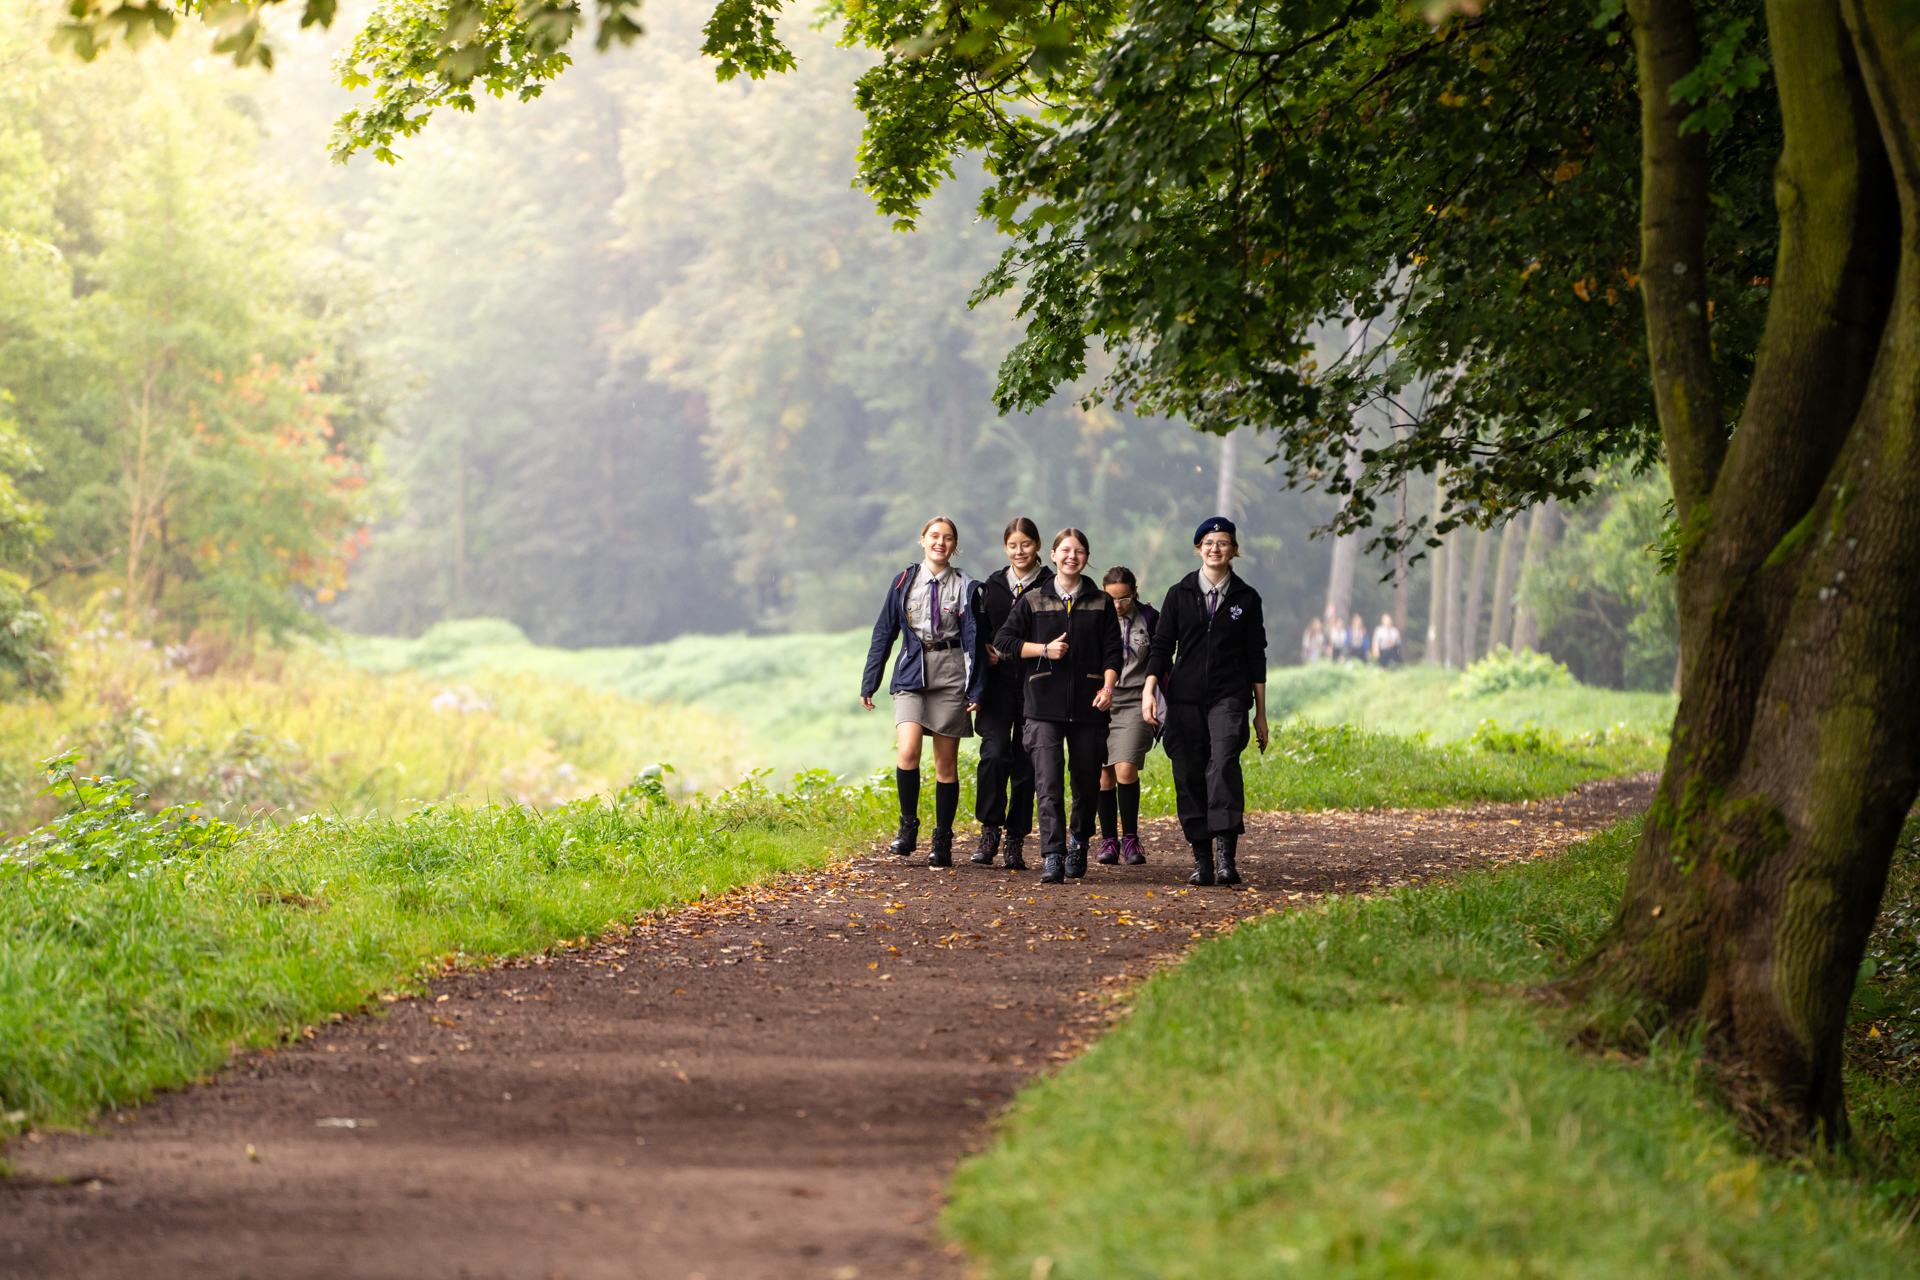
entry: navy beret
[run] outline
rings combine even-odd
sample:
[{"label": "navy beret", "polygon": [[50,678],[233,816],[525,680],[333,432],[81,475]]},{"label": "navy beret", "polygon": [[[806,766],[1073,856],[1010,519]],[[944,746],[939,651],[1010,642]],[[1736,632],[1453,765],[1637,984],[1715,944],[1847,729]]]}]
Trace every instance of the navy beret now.
[{"label": "navy beret", "polygon": [[1202,522],[1195,531],[1193,543],[1197,547],[1208,533],[1223,532],[1234,537],[1237,544],[1237,531],[1234,522],[1224,516],[1214,516]]}]

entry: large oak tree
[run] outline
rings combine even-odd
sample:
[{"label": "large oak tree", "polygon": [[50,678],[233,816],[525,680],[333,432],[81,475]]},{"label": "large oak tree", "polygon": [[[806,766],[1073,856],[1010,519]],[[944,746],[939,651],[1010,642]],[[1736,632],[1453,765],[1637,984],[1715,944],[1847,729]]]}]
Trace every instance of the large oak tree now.
[{"label": "large oak tree", "polygon": [[[1673,745],[1614,926],[1574,984],[1629,996],[1660,1017],[1705,1024],[1720,1055],[1748,1070],[1805,1129],[1844,1135],[1840,1061],[1846,1007],[1901,823],[1915,801],[1920,629],[1920,7],[1911,0],[1620,0],[1437,0],[1422,14],[1366,0],[839,0],[845,37],[887,51],[856,91],[869,120],[861,174],[882,210],[905,224],[963,154],[982,153],[995,182],[982,207],[1013,239],[984,292],[1019,291],[1030,326],[1002,370],[1002,407],[1032,407],[1085,373],[1091,343],[1113,360],[1103,392],[1183,415],[1203,430],[1255,427],[1293,478],[1348,494],[1341,528],[1373,524],[1375,499],[1411,472],[1442,475],[1449,500],[1438,529],[1385,527],[1390,544],[1497,517],[1545,496],[1577,497],[1604,459],[1665,460],[1673,481],[1683,671]],[[374,103],[342,121],[337,147],[386,154],[440,105],[467,106],[474,88],[531,95],[564,65],[578,5],[426,1],[381,9],[354,49]],[[778,0],[723,0],[707,30],[723,77],[790,66],[773,24]],[[1314,330],[1359,315],[1390,328],[1394,341],[1320,367],[1310,357]],[[1353,406],[1384,399],[1405,425],[1392,443],[1355,439]],[[132,12],[75,2],[74,40],[84,48]],[[600,45],[638,31],[629,0],[601,0]],[[246,57],[258,33],[235,6],[225,40]],[[331,0],[307,0],[310,19],[330,17]],[[1362,444],[1358,475],[1339,464]]]}]

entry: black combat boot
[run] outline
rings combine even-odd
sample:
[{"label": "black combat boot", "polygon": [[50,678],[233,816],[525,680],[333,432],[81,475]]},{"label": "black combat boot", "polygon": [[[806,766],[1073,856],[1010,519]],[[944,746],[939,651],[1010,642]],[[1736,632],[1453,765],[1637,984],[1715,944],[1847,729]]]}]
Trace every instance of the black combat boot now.
[{"label": "black combat boot", "polygon": [[1087,842],[1069,835],[1068,848],[1065,859],[1065,874],[1070,878],[1082,878],[1086,874],[1087,864]]},{"label": "black combat boot", "polygon": [[1216,882],[1221,885],[1233,885],[1242,883],[1242,878],[1237,871],[1235,863],[1237,851],[1237,835],[1229,833],[1215,835],[1215,844]]},{"label": "black combat boot", "polygon": [[1023,871],[1027,869],[1023,854],[1023,845],[1026,838],[1025,833],[1008,833],[1004,849],[1004,865],[1008,870]]},{"label": "black combat boot", "polygon": [[1210,886],[1215,884],[1213,853],[1210,841],[1192,845],[1195,868],[1187,883],[1198,886]]},{"label": "black combat boot", "polygon": [[1065,856],[1060,854],[1048,854],[1043,857],[1043,872],[1040,883],[1047,884],[1058,884],[1063,882],[1065,878]]},{"label": "black combat boot", "polygon": [[999,852],[1001,841],[1001,828],[989,825],[982,825],[976,847],[971,856],[971,861],[975,864],[990,866]]},{"label": "black combat boot", "polygon": [[917,840],[919,825],[917,817],[903,817],[900,823],[898,834],[889,847],[889,852],[897,856],[904,857],[913,854],[917,849]]},{"label": "black combat boot", "polygon": [[952,866],[953,833],[951,828],[936,828],[932,832],[928,865],[935,868],[946,868]]}]

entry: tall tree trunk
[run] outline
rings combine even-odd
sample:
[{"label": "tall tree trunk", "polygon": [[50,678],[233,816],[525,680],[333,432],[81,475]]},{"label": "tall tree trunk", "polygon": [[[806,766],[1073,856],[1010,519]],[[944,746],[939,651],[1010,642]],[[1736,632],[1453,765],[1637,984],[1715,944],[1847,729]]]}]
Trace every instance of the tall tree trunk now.
[{"label": "tall tree trunk", "polygon": [[[1351,611],[1354,579],[1359,549],[1359,534],[1351,533],[1335,537],[1332,546],[1326,607],[1342,624],[1349,620]],[[1358,448],[1349,449],[1344,462],[1344,469],[1349,481],[1358,477],[1362,466]]]},{"label": "tall tree trunk", "polygon": [[1215,513],[1230,520],[1234,519],[1235,503],[1235,487],[1237,479],[1237,430],[1221,436],[1216,492]]},{"label": "tall tree trunk", "polygon": [[[1430,594],[1426,640],[1423,658],[1428,663],[1445,664],[1445,649],[1444,640],[1447,630],[1445,603],[1446,569],[1446,549],[1444,541],[1440,547],[1430,547],[1427,557],[1430,573]],[[1444,499],[1445,482],[1443,477],[1436,481],[1434,519],[1438,520]]]},{"label": "tall tree trunk", "polygon": [[[1405,636],[1409,626],[1408,610],[1409,604],[1409,573],[1407,548],[1403,545],[1395,553],[1393,587],[1393,624]],[[1408,497],[1407,480],[1403,477],[1397,492],[1397,525],[1402,531],[1406,527],[1408,515]]]},{"label": "tall tree trunk", "polygon": [[1525,546],[1518,586],[1518,594],[1523,602],[1516,611],[1511,648],[1517,652],[1537,649],[1540,640],[1538,615],[1535,609],[1524,603],[1535,575],[1543,571],[1544,559],[1558,540],[1561,524],[1557,502],[1551,499],[1535,507],[1526,535]]},{"label": "tall tree trunk", "polygon": [[1513,592],[1519,556],[1518,552],[1524,533],[1524,518],[1516,518],[1507,522],[1502,533],[1493,597],[1489,650],[1511,645],[1513,625]]},{"label": "tall tree trunk", "polygon": [[1669,0],[1634,0],[1644,122],[1643,265],[1653,375],[1680,523],[1681,697],[1669,756],[1614,925],[1579,979],[1626,990],[1676,1018],[1704,1020],[1716,1050],[1743,1063],[1805,1127],[1837,1139],[1846,1133],[1839,1061],[1845,1009],[1900,825],[1920,785],[1913,742],[1920,729],[1920,667],[1905,650],[1920,627],[1920,71],[1888,0],[1768,0],[1768,21],[1786,141],[1775,179],[1782,234],[1767,323],[1739,429],[1732,438],[1695,408],[1710,401],[1706,319],[1665,276],[1691,274],[1706,180],[1688,162],[1668,89],[1697,59],[1692,11]]},{"label": "tall tree trunk", "polygon": [[1464,526],[1451,531],[1446,540],[1446,578],[1444,604],[1445,626],[1442,634],[1443,648],[1443,664],[1450,668],[1461,668],[1460,637],[1461,597],[1464,568],[1464,544],[1468,531]]},{"label": "tall tree trunk", "polygon": [[1480,613],[1492,535],[1488,529],[1476,530],[1471,568],[1467,581],[1465,603],[1461,613],[1460,626],[1459,665],[1464,668],[1472,663],[1478,655]]},{"label": "tall tree trunk", "polygon": [[469,503],[469,478],[466,445],[464,439],[456,442],[456,489],[454,519],[453,578],[453,597],[451,615],[458,618],[465,615],[467,591],[468,553],[467,518]]}]

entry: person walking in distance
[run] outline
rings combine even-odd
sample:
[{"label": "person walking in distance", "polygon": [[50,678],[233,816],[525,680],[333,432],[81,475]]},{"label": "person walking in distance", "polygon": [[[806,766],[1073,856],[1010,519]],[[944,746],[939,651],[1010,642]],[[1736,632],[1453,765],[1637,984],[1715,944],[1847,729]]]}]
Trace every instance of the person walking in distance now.
[{"label": "person walking in distance", "polygon": [[[1087,844],[1094,830],[1094,801],[1105,751],[1113,694],[1124,658],[1113,598],[1083,576],[1090,549],[1087,537],[1077,529],[1067,528],[1053,538],[1054,579],[1044,590],[1028,590],[1018,599],[993,643],[1001,652],[1031,660],[1024,705],[1024,740],[1034,768],[1038,825],[1044,863],[1042,884],[1085,875]],[[1072,811],[1070,821],[1065,796],[1071,779]]]},{"label": "person walking in distance", "polygon": [[974,734],[970,716],[982,699],[986,665],[977,658],[985,638],[978,629],[980,584],[950,562],[959,542],[956,523],[945,517],[935,517],[922,528],[923,561],[902,571],[891,583],[873,630],[861,687],[861,702],[869,711],[895,637],[902,637],[901,651],[889,688],[894,700],[898,752],[896,778],[901,814],[899,831],[889,850],[899,857],[916,852],[923,736],[932,734],[936,777],[935,820],[928,865],[951,867],[952,827],[959,801],[958,748],[960,739]]},{"label": "person walking in distance", "polygon": [[[984,651],[988,662],[984,691],[975,722],[982,742],[976,776],[976,816],[981,828],[972,862],[990,866],[1001,850],[1004,827],[1004,866],[1024,871],[1023,845],[1034,821],[1034,772],[1024,741],[1025,678],[1033,664],[1014,654],[1003,654],[989,642]],[[1009,564],[985,577],[980,594],[979,633],[990,640],[998,634],[1019,598],[1029,590],[1043,590],[1053,581],[1053,570],[1040,562],[1038,529],[1031,520],[1023,516],[1009,522],[1002,538]]]},{"label": "person walking in distance", "polygon": [[1114,693],[1099,800],[1099,818],[1102,841],[1096,860],[1103,864],[1142,865],[1146,860],[1138,839],[1139,773],[1156,735],[1140,711],[1147,659],[1158,616],[1156,609],[1139,601],[1137,581],[1131,569],[1118,565],[1107,570],[1102,580],[1104,590],[1112,597],[1121,632],[1123,663]]},{"label": "person walking in distance", "polygon": [[1241,883],[1236,864],[1238,836],[1244,832],[1244,788],[1239,758],[1248,740],[1248,710],[1253,709],[1253,730],[1263,753],[1270,740],[1265,706],[1266,644],[1262,604],[1257,592],[1231,571],[1231,562],[1238,554],[1235,523],[1216,515],[1197,528],[1194,541],[1203,565],[1171,588],[1164,599],[1147,666],[1141,709],[1151,724],[1157,720],[1156,695],[1164,688],[1166,711],[1163,741],[1172,765],[1178,815],[1196,865],[1188,883],[1201,885]]},{"label": "person walking in distance", "polygon": [[1373,656],[1376,663],[1383,668],[1397,667],[1401,661],[1401,633],[1395,625],[1391,614],[1383,614],[1373,633]]}]

